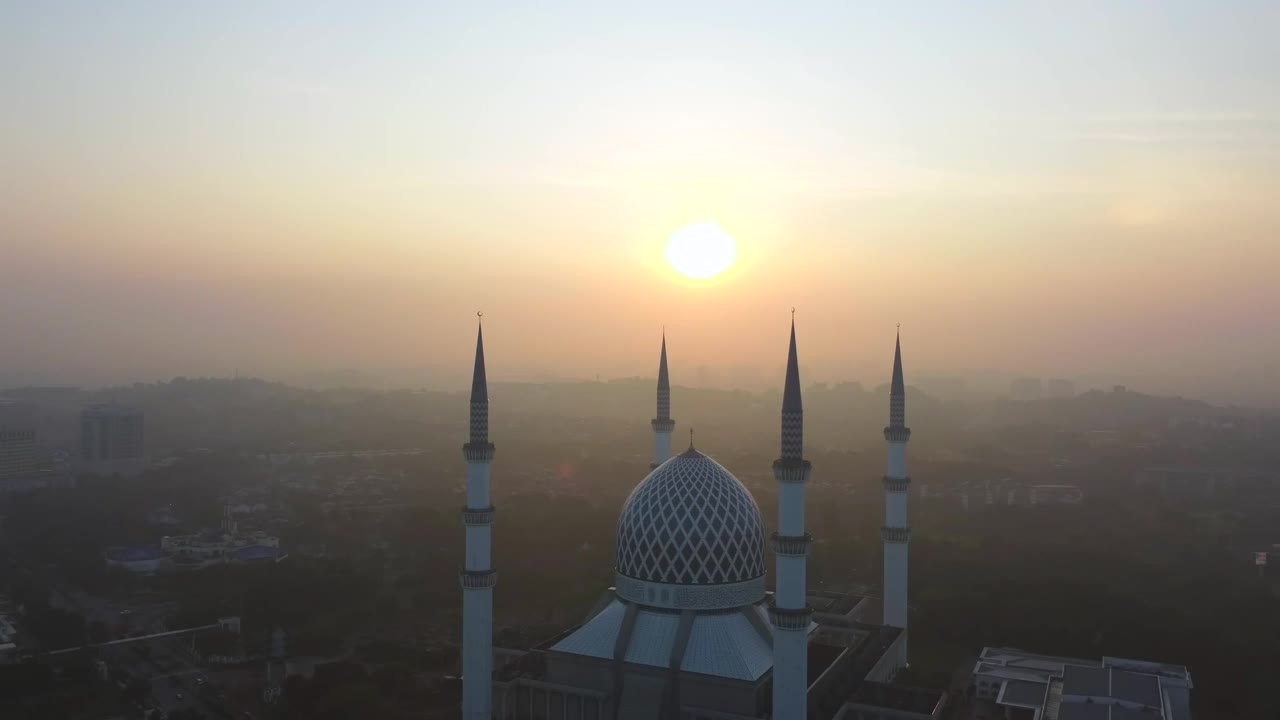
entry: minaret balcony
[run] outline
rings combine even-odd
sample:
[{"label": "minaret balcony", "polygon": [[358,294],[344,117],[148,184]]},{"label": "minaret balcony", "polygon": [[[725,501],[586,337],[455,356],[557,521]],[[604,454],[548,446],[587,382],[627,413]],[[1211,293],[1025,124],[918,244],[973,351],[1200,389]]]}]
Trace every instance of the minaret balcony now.
[{"label": "minaret balcony", "polygon": [[493,460],[495,453],[495,447],[493,443],[489,442],[469,442],[463,445],[463,453],[467,462],[472,463],[487,463]]},{"label": "minaret balcony", "polygon": [[668,418],[655,418],[650,422],[654,432],[659,433],[669,433],[673,432],[675,425],[675,420]]},{"label": "minaret balcony", "polygon": [[776,480],[781,483],[804,483],[808,482],[811,470],[811,463],[807,460],[796,458],[784,458],[776,460],[773,464],[773,470]]},{"label": "minaret balcony", "polygon": [[903,493],[907,492],[911,481],[909,477],[899,478],[884,476],[882,480],[884,487],[887,492],[896,492]]},{"label": "minaret balcony", "polygon": [[910,428],[899,426],[892,425],[884,427],[884,436],[887,442],[907,442],[910,438],[911,432]]},{"label": "minaret balcony", "polygon": [[464,570],[460,571],[460,584],[464,590],[480,590],[493,588],[496,584],[497,574],[496,570],[491,569],[487,570]]},{"label": "minaret balcony", "polygon": [[904,527],[890,527],[886,526],[882,528],[882,541],[889,543],[905,543],[909,542],[911,533],[910,528]]},{"label": "minaret balcony", "polygon": [[813,609],[807,605],[802,608],[781,608],[771,604],[768,609],[768,613],[771,624],[779,630],[802,631],[807,630],[812,619]]},{"label": "minaret balcony", "polygon": [[493,523],[495,508],[492,506],[484,508],[472,508],[464,507],[462,510],[464,524],[468,526],[487,526]]},{"label": "minaret balcony", "polygon": [[807,533],[800,536],[791,536],[781,535],[776,532],[771,537],[774,550],[778,555],[789,556],[802,556],[807,555],[808,549],[813,539],[811,534]]}]

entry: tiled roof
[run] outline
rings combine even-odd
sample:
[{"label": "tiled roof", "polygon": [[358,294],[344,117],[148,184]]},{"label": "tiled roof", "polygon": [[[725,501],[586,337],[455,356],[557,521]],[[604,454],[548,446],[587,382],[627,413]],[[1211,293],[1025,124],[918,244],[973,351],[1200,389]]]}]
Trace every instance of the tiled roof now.
[{"label": "tiled roof", "polygon": [[[695,616],[681,664],[681,671],[741,680],[757,680],[772,668],[772,650],[770,644],[741,612],[699,613]],[[672,656],[672,647],[677,638],[681,617],[679,613],[639,610],[624,658],[626,662],[666,668]],[[626,610],[626,603],[615,599],[600,612],[568,636],[551,647],[552,651],[611,660]],[[762,613],[758,607],[751,606],[744,611]]]}]

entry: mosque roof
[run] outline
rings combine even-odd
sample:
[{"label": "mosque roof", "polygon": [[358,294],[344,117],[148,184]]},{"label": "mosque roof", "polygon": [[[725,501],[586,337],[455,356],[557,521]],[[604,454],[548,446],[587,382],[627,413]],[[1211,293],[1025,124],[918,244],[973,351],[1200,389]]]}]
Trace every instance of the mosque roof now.
[{"label": "mosque roof", "polygon": [[[697,603],[699,609],[742,606],[759,600],[764,595],[764,527],[758,505],[746,487],[718,462],[692,448],[658,466],[635,488],[623,506],[618,526],[616,570],[620,595],[642,603],[647,598],[635,596],[634,590],[644,583],[657,584],[667,590],[680,591],[669,586],[727,587],[750,583],[750,598],[734,592],[722,602]],[[694,607],[694,605],[665,603],[667,607]]]},{"label": "mosque roof", "polygon": [[[762,605],[751,605],[734,612],[699,613],[694,616],[680,665],[680,671],[748,681],[757,680],[772,668],[772,646],[767,636],[768,620]],[[626,646],[624,660],[631,663],[667,668],[673,656],[673,645],[678,641],[681,615],[667,611],[639,608]],[[600,612],[568,636],[551,647],[552,651],[612,660],[628,605],[616,598]],[[755,623],[748,613],[756,615]]]}]

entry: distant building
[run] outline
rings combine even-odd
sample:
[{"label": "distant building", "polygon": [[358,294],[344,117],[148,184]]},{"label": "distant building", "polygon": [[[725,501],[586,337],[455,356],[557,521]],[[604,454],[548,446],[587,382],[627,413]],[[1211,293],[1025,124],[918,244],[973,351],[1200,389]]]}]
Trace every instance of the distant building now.
[{"label": "distant building", "polygon": [[191,535],[161,537],[160,549],[168,556],[171,569],[202,569],[211,565],[230,563],[272,563],[281,561],[288,556],[279,548],[279,539],[261,531],[241,532],[228,504],[224,508],[223,526],[219,529]]},{"label": "distant building", "polygon": [[1041,398],[1043,393],[1042,383],[1040,378],[1032,377],[1022,377],[1012,380],[1010,388],[1010,394],[1013,399],[1018,400],[1033,400]]},{"label": "distant building", "polygon": [[968,691],[970,710],[964,717],[982,720],[1189,720],[1192,683],[1189,671],[1184,666],[1109,657],[1096,660],[1077,659],[1030,653],[1015,649],[986,647],[982,652],[973,669]]},{"label": "distant building", "polygon": [[49,468],[40,458],[37,432],[33,427],[22,425],[0,425],[0,495],[53,488],[74,487],[74,477],[63,468]]},{"label": "distant building", "polygon": [[1164,496],[1175,499],[1191,500],[1214,497],[1220,493],[1238,491],[1265,491],[1280,485],[1280,472],[1263,468],[1180,465],[1176,466],[1152,467],[1141,469],[1135,476],[1135,484],[1140,487],[1157,487]]},{"label": "distant building", "polygon": [[220,528],[189,535],[167,535],[162,537],[159,546],[151,545],[109,548],[104,553],[104,561],[108,566],[117,567],[145,575],[174,570],[197,570],[219,564],[263,564],[280,562],[288,557],[279,545],[279,538],[260,531],[242,532],[235,521],[229,503],[224,508],[223,524]]},{"label": "distant building", "polygon": [[1078,486],[1061,484],[1043,484],[1027,486],[1029,504],[1033,505],[1042,504],[1075,504],[1081,502],[1084,497],[1084,493]]},{"label": "distant building", "polygon": [[1048,397],[1055,398],[1070,398],[1075,396],[1075,388],[1074,384],[1070,379],[1055,378],[1047,381],[1046,386],[1046,393]]},{"label": "distant building", "polygon": [[144,417],[142,409],[115,405],[95,405],[84,408],[81,417],[81,452],[82,472],[89,474],[130,476],[141,472],[146,466],[144,439]]},{"label": "distant building", "polygon": [[152,575],[168,563],[169,559],[168,553],[155,546],[110,547],[104,554],[104,560],[109,567],[117,567],[142,575]]},{"label": "distant building", "polygon": [[17,628],[8,613],[8,602],[0,604],[0,665],[13,664],[19,660],[19,651],[15,640],[17,633]]},{"label": "distant building", "polygon": [[968,389],[966,378],[951,376],[927,376],[913,382],[913,385],[932,396],[944,399],[953,399],[966,393]]},{"label": "distant building", "polygon": [[36,432],[34,428],[26,427],[0,426],[0,479],[25,475],[35,472],[38,468],[36,448]]},{"label": "distant building", "polygon": [[927,493],[922,491],[920,497],[935,501],[958,502],[964,510],[983,506],[1000,507],[1024,507],[1030,505],[1074,505],[1084,501],[1085,490],[1077,485],[1065,484],[1043,484],[1031,485],[1018,482],[1011,478],[1003,478],[964,482],[957,485],[940,488],[936,486],[929,487]]}]

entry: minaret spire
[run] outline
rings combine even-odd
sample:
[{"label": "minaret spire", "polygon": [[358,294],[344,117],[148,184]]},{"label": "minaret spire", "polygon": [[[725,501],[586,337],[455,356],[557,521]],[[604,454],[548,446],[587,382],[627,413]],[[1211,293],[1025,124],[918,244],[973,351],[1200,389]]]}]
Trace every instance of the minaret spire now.
[{"label": "minaret spire", "polygon": [[[471,407],[471,419],[469,439],[471,443],[488,443],[488,394],[484,352],[482,321],[479,321],[478,328],[470,399]],[[482,318],[482,313],[477,313],[478,318]]]},{"label": "minaret spire", "polygon": [[777,574],[774,597],[769,613],[773,634],[773,719],[778,720],[804,720],[807,714],[807,649],[812,610],[807,603],[806,580],[807,551],[813,539],[804,529],[804,488],[810,474],[810,463],[803,458],[803,411],[793,308],[781,417],[781,456],[773,465],[774,475],[779,484],[779,528],[771,538],[777,558]]},{"label": "minaret spire", "polygon": [[665,328],[663,328],[656,398],[657,402],[656,417],[650,422],[654,433],[654,460],[650,468],[655,468],[671,457],[671,439],[675,424],[674,420],[670,417],[670,385],[668,367]]},{"label": "minaret spire", "polygon": [[463,593],[463,717],[467,720],[491,720],[493,659],[492,638],[492,596],[497,574],[491,565],[492,528],[494,509],[490,501],[490,466],[496,449],[489,439],[489,412],[482,329],[478,324],[475,359],[470,400],[469,441],[462,447],[467,464],[466,505],[462,512],[466,531],[465,564],[460,576]]},{"label": "minaret spire", "polygon": [[782,411],[782,455],[783,459],[800,458],[803,447],[803,411],[798,364],[794,315],[791,326],[787,366],[785,376]]},{"label": "minaret spire", "polygon": [[892,374],[891,389],[891,397],[896,396],[905,397],[905,386],[903,376],[900,335],[900,325],[899,330],[896,336],[895,345],[895,351]]},{"label": "minaret spire", "polygon": [[[902,628],[905,634],[908,624],[908,551],[910,532],[907,516],[907,509],[910,481],[906,466],[906,446],[911,434],[905,423],[905,385],[902,364],[900,330],[895,345],[889,403],[889,423],[883,431],[888,447],[888,468],[883,480],[886,496],[885,524],[882,529],[884,557],[883,602],[884,624]],[[907,642],[903,642],[900,665],[908,664]]]}]

